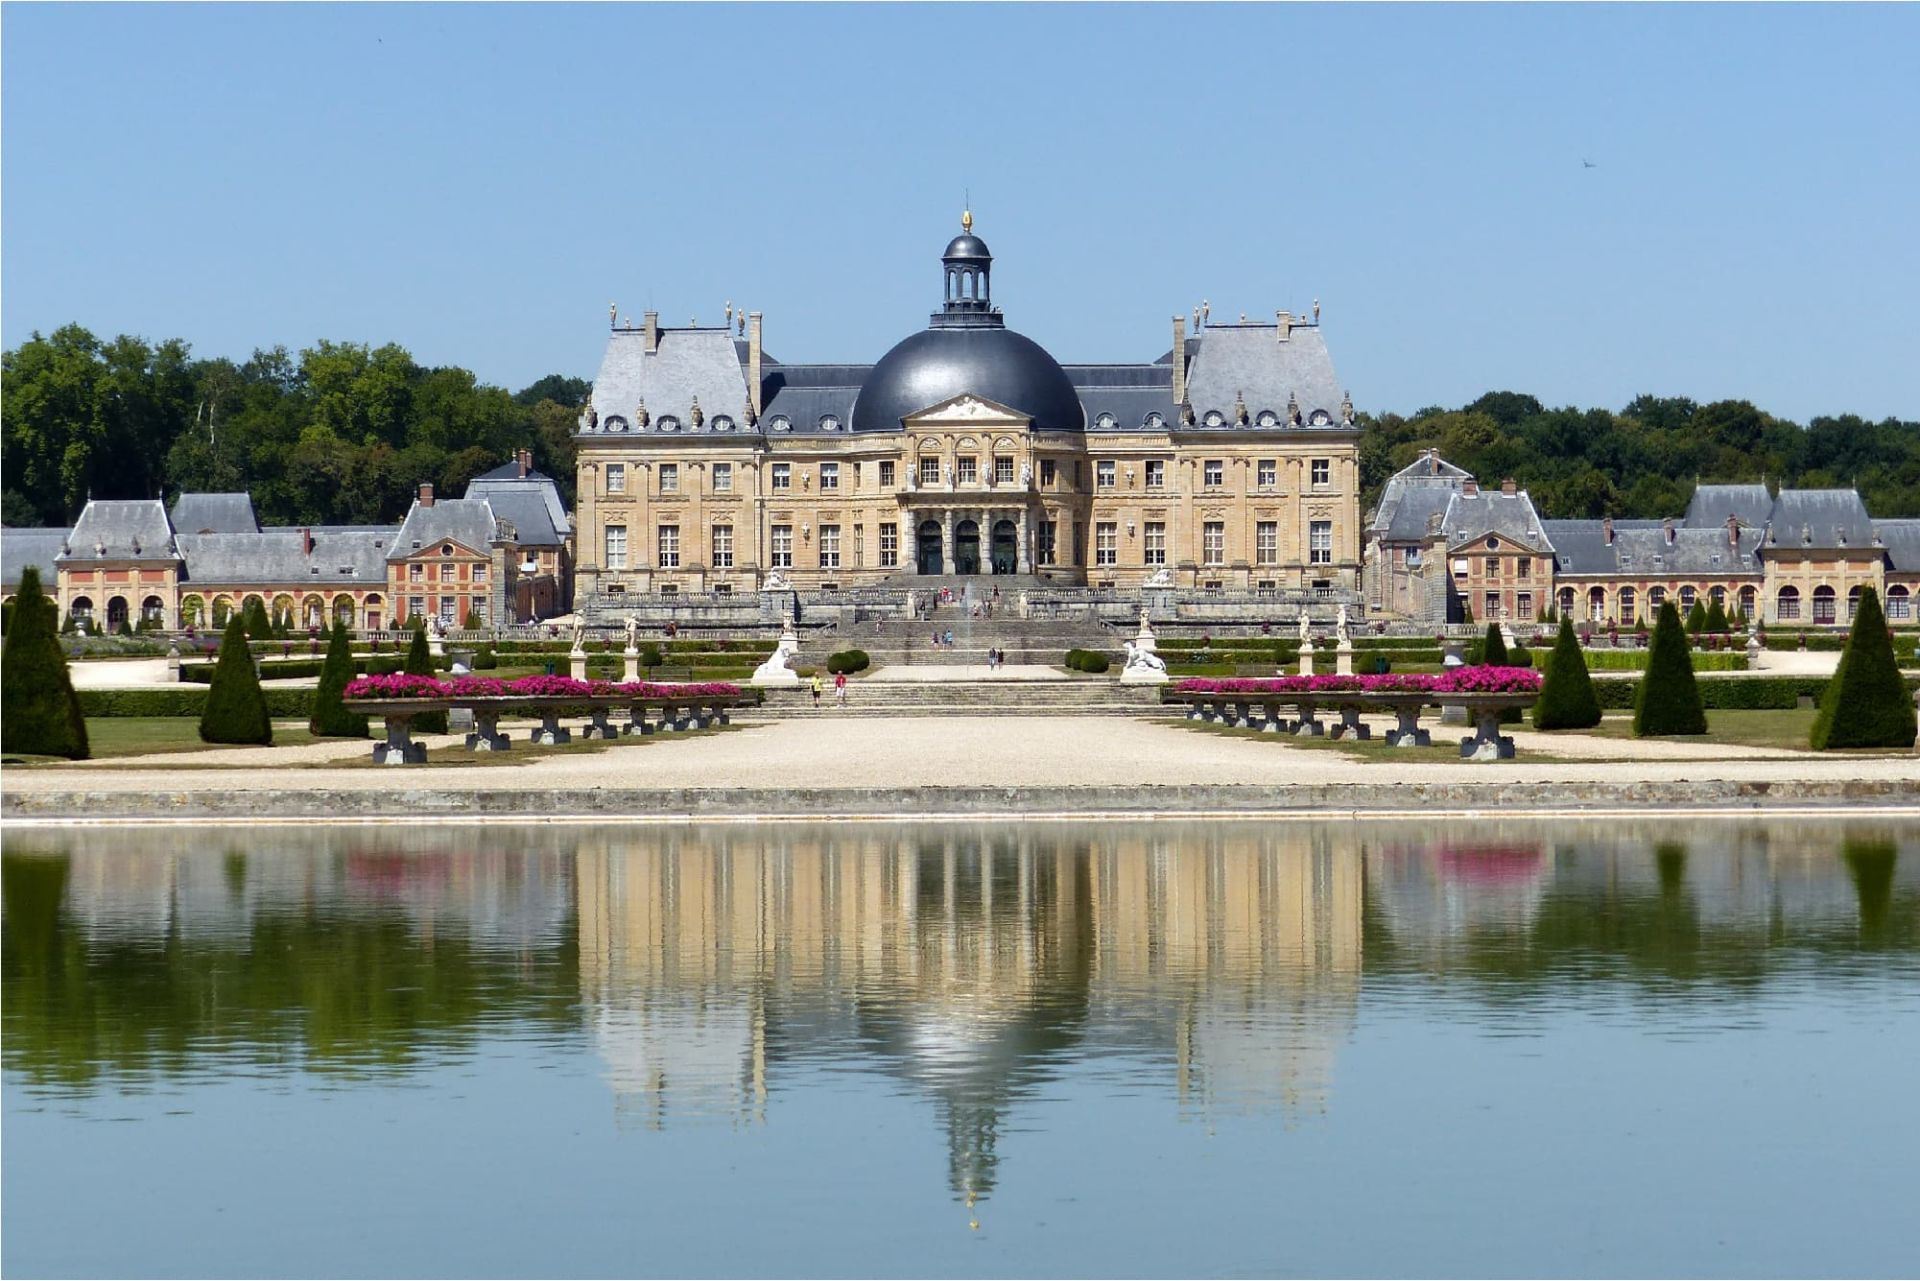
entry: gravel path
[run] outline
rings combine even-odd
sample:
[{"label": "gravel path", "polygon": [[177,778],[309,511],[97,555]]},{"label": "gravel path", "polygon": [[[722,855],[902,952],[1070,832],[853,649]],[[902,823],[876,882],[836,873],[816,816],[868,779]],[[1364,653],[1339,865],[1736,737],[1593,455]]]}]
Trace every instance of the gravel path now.
[{"label": "gravel path", "polygon": [[856,789],[964,783],[983,786],[1130,786],[1144,783],[1270,785],[1394,780],[1432,782],[1498,777],[1515,781],[1633,782],[1657,778],[1752,780],[1920,779],[1920,757],[1831,757],[1679,743],[1638,744],[1580,736],[1555,736],[1550,749],[1571,761],[1527,762],[1523,755],[1537,739],[1522,731],[1519,761],[1494,765],[1431,759],[1356,761],[1337,751],[1193,731],[1178,723],[1108,717],[939,717],[785,720],[697,738],[656,737],[619,743],[601,752],[559,754],[513,766],[330,769],[322,762],[370,753],[370,741],[272,749],[225,749],[170,758],[196,768],[167,771],[114,768],[132,761],[5,771],[5,791],[252,791],[290,787],[400,790],[410,785],[483,790],[516,789],[832,785]]}]

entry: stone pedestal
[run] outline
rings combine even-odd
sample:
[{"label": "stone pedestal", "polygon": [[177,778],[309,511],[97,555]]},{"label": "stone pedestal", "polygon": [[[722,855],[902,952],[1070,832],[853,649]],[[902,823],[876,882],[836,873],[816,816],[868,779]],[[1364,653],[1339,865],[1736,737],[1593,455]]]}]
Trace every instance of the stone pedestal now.
[{"label": "stone pedestal", "polygon": [[591,708],[589,714],[589,719],[580,732],[580,737],[584,740],[600,739],[609,740],[619,737],[619,729],[609,721],[610,709],[602,708]]},{"label": "stone pedestal", "polygon": [[1514,758],[1514,740],[1499,733],[1501,709],[1496,708],[1491,710],[1479,709],[1475,718],[1476,733],[1461,739],[1460,755],[1464,759],[1478,761],[1506,760]]},{"label": "stone pedestal", "polygon": [[386,741],[375,745],[372,756],[376,763],[391,765],[420,764],[426,761],[426,746],[413,741],[411,735],[411,716],[398,716],[388,715],[385,719]]},{"label": "stone pedestal", "polygon": [[181,677],[181,655],[177,645],[172,645],[169,649],[166,660],[166,681],[174,683],[180,682]]},{"label": "stone pedestal", "polygon": [[1315,648],[1311,641],[1306,641],[1299,648],[1299,674],[1303,676],[1310,676],[1314,674],[1314,664]]},{"label": "stone pedestal", "polygon": [[641,679],[639,673],[639,654],[636,648],[630,646],[623,651],[623,680],[630,683],[637,682]]},{"label": "stone pedestal", "polygon": [[[1442,704],[1440,722],[1443,726],[1461,726],[1470,724],[1471,720],[1464,705]],[[1462,642],[1450,640],[1445,643],[1443,653],[1443,668],[1451,668],[1465,665]]]},{"label": "stone pedestal", "polygon": [[796,686],[800,684],[798,674],[792,670],[790,663],[798,648],[798,640],[792,624],[789,620],[782,632],[773,655],[755,669],[750,683],[756,686]]},{"label": "stone pedestal", "polygon": [[586,653],[580,649],[574,649],[570,655],[570,670],[573,680],[586,681],[588,666]]},{"label": "stone pedestal", "polygon": [[1352,739],[1365,741],[1371,739],[1371,728],[1360,721],[1360,709],[1352,707],[1340,709],[1340,722],[1332,727],[1330,736],[1335,739]]},{"label": "stone pedestal", "polygon": [[474,731],[466,735],[465,744],[469,751],[505,751],[510,749],[510,736],[498,730],[499,713],[492,711],[473,711]]},{"label": "stone pedestal", "polygon": [[537,745],[563,745],[571,742],[571,733],[559,724],[559,713],[555,711],[542,710],[542,725],[531,733],[530,741]]},{"label": "stone pedestal", "polygon": [[1342,639],[1336,649],[1336,674],[1344,676],[1353,675],[1353,650],[1350,640]]},{"label": "stone pedestal", "polygon": [[437,659],[445,657],[445,647],[444,638],[434,629],[428,628],[428,647],[430,656]]}]

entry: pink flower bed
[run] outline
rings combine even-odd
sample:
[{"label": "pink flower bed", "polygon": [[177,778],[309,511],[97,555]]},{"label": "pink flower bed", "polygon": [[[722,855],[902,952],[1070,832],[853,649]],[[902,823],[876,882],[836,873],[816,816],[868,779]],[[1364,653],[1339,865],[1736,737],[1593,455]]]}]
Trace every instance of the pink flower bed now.
[{"label": "pink flower bed", "polygon": [[740,694],[738,686],[719,682],[668,684],[645,682],[617,683],[605,681],[586,682],[558,676],[534,675],[508,681],[482,676],[460,676],[443,680],[427,676],[394,674],[358,677],[348,683],[343,696],[350,698],[603,697],[619,696],[646,699],[728,697]]},{"label": "pink flower bed", "polygon": [[1279,695],[1365,693],[1388,694],[1520,694],[1537,693],[1541,683],[1540,673],[1524,668],[1481,666],[1456,668],[1440,674],[1319,675],[1266,678],[1188,678],[1172,686],[1175,693],[1221,695]]}]

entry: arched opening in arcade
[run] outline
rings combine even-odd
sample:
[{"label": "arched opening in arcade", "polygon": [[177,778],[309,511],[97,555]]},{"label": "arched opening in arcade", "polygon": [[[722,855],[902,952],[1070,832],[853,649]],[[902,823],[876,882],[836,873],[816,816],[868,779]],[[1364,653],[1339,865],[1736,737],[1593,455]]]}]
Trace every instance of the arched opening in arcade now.
[{"label": "arched opening in arcade", "polygon": [[992,528],[991,558],[992,572],[996,574],[1013,574],[1017,572],[1017,535],[1015,523],[1010,518],[996,521]]},{"label": "arched opening in arcade", "polygon": [[956,573],[962,575],[975,575],[981,572],[980,530],[977,522],[968,518],[958,523],[955,532],[954,565]]},{"label": "arched opening in arcade", "polygon": [[107,629],[110,634],[117,633],[127,626],[131,607],[126,597],[117,595],[109,599],[107,607]]}]

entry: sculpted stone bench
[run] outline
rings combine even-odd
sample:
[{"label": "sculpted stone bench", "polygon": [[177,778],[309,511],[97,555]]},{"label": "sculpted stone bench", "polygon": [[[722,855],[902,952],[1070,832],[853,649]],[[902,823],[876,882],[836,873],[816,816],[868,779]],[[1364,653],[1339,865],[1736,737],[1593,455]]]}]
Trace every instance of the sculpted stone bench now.
[{"label": "sculpted stone bench", "polygon": [[[1297,735],[1370,740],[1370,729],[1359,720],[1364,712],[1392,712],[1398,722],[1383,740],[1393,747],[1430,747],[1431,734],[1419,725],[1420,712],[1429,707],[1463,707],[1472,719],[1475,732],[1461,739],[1460,757],[1477,761],[1513,759],[1514,739],[1499,733],[1501,714],[1510,708],[1527,708],[1537,701],[1537,692],[1487,693],[1445,693],[1418,691],[1384,691],[1218,692],[1166,691],[1165,701],[1188,704],[1187,719]],[[1316,715],[1321,707],[1337,711],[1340,720],[1329,728]],[[1284,721],[1278,712],[1283,706],[1298,710],[1298,720]],[[1253,716],[1253,707],[1264,709],[1261,718]]]}]

